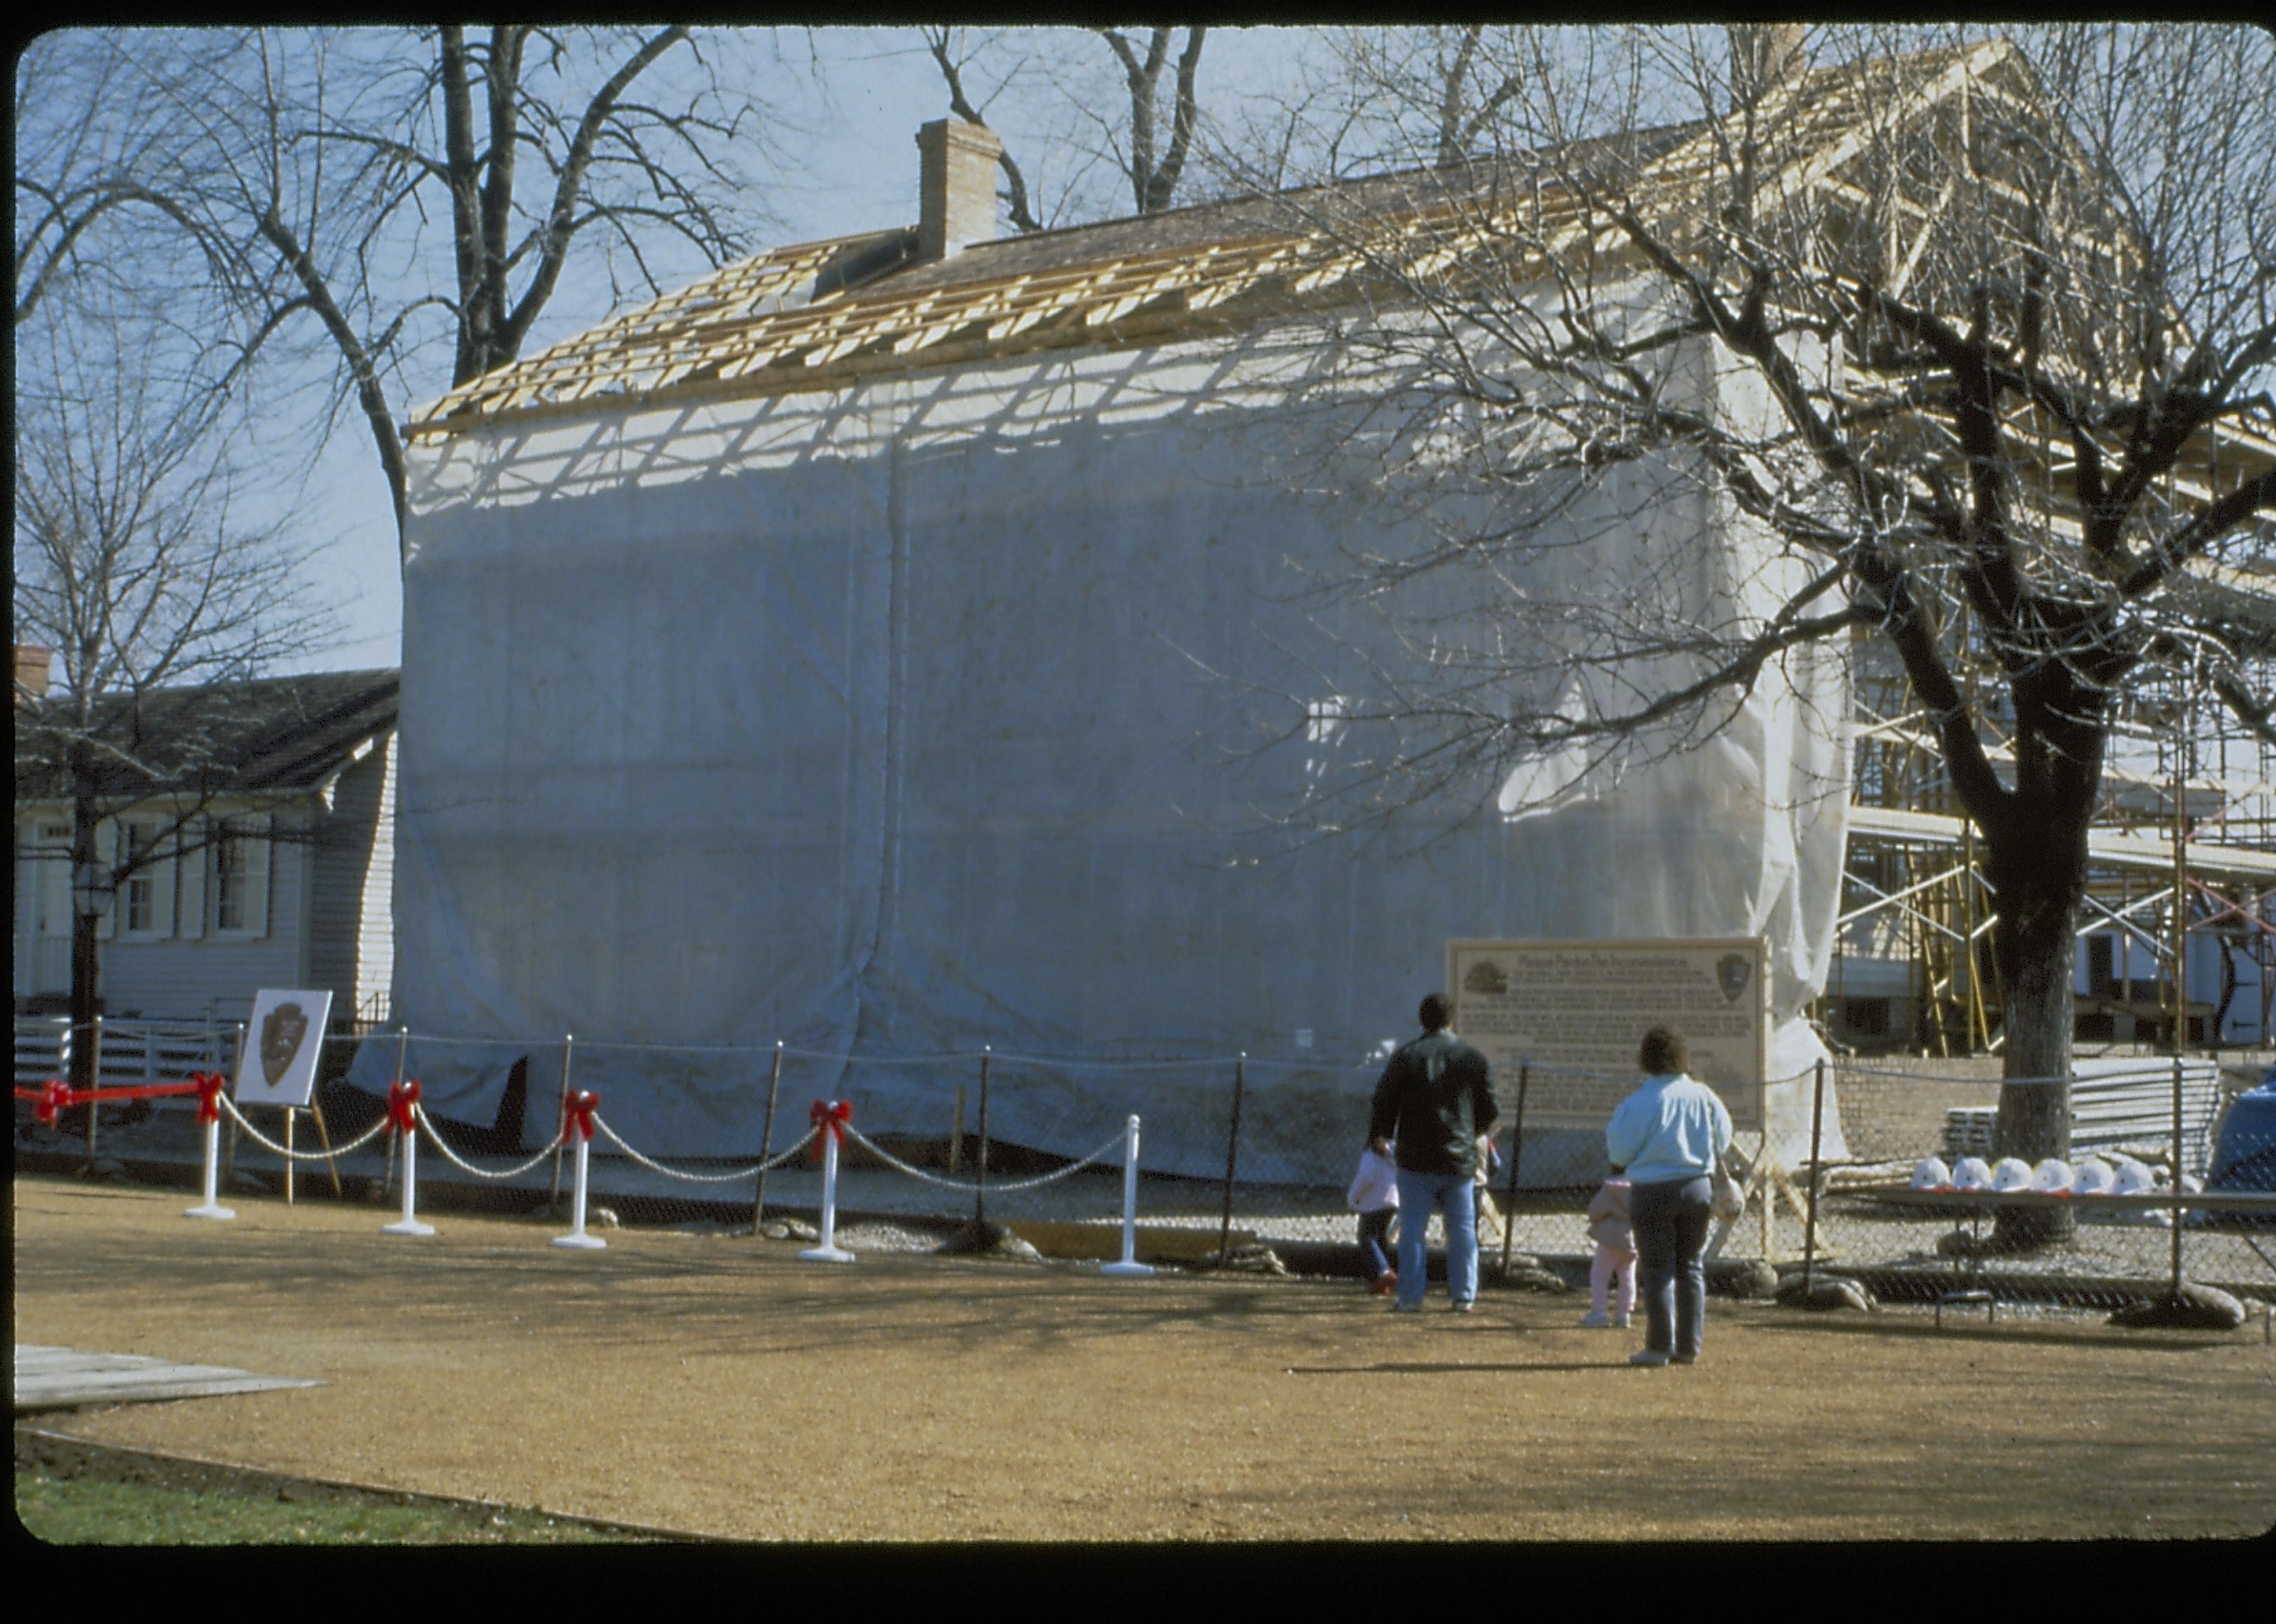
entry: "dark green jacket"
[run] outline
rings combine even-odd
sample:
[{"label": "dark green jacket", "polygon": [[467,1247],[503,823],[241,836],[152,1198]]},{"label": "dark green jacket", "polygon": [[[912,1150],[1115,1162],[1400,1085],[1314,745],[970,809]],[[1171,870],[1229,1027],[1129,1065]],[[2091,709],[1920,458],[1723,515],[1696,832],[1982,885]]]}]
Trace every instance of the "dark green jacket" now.
[{"label": "dark green jacket", "polygon": [[1490,1130],[1499,1114],[1491,1087],[1490,1067],[1484,1056],[1446,1029],[1427,1033],[1393,1053],[1373,1094],[1369,1138],[1394,1138],[1397,1167],[1420,1175],[1475,1176],[1477,1167],[1476,1137]]}]

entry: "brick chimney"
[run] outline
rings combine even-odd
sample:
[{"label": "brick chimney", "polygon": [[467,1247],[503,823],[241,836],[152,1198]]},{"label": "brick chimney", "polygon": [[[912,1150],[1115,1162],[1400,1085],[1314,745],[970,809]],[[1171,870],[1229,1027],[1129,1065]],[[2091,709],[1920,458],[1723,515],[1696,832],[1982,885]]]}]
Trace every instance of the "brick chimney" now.
[{"label": "brick chimney", "polygon": [[960,120],[940,119],[922,125],[915,139],[921,153],[921,202],[918,254],[921,262],[957,256],[967,244],[998,237],[996,178],[1002,142],[986,127]]},{"label": "brick chimney", "polygon": [[13,693],[17,702],[44,699],[49,691],[53,649],[40,646],[19,644],[14,646]]}]

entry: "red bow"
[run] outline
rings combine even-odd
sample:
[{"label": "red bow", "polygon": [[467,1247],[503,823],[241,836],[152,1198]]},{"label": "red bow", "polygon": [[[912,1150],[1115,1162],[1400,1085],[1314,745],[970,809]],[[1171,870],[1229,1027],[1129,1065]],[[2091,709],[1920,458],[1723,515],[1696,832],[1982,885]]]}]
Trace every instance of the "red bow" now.
[{"label": "red bow", "polygon": [[197,1121],[201,1124],[220,1120],[219,1099],[227,1080],[221,1073],[200,1073],[193,1075],[192,1080],[196,1085],[198,1095]]},{"label": "red bow", "polygon": [[397,1132],[407,1135],[413,1131],[414,1123],[413,1111],[420,1098],[421,1084],[414,1079],[406,1082],[391,1084],[387,1104],[388,1114]]},{"label": "red bow", "polygon": [[850,1122],[851,1102],[843,1100],[829,1104],[816,1099],[810,1108],[809,1121],[817,1129],[813,1154],[816,1160],[821,1159],[826,1140],[833,1139],[842,1146],[846,1125]]},{"label": "red bow", "polygon": [[73,1091],[67,1084],[57,1079],[49,1079],[45,1084],[35,1109],[35,1116],[42,1124],[52,1127],[56,1124],[59,1112],[74,1103]]},{"label": "red bow", "polygon": [[597,1094],[590,1091],[572,1091],[564,1099],[561,1136],[565,1142],[580,1130],[584,1139],[589,1141],[595,1135],[594,1115],[597,1106]]}]

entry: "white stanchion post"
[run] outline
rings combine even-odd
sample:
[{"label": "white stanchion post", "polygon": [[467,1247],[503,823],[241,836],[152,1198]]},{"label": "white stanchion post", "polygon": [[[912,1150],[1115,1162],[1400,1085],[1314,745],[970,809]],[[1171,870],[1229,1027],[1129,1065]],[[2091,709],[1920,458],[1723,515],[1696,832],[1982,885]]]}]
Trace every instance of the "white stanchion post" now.
[{"label": "white stanchion post", "polygon": [[[823,1182],[821,1225],[818,1244],[798,1253],[802,1260],[840,1263],[854,1261],[854,1255],[835,1246],[835,1195],[838,1160],[838,1135],[826,1121],[821,1128],[823,1143]],[[831,1109],[836,1110],[837,1102],[831,1102]]]},{"label": "white stanchion post", "polygon": [[417,1220],[414,1215],[416,1176],[416,1151],[418,1137],[414,1116],[413,1127],[402,1130],[402,1196],[401,1216],[397,1223],[383,1226],[382,1233],[413,1236],[427,1236],[436,1234],[434,1227]]},{"label": "white stanchion post", "polygon": [[581,1250],[605,1250],[606,1241],[586,1233],[590,1137],[576,1134],[576,1118],[572,1112],[565,1112],[564,1132],[575,1139],[573,1203],[573,1227],[571,1234],[554,1238],[552,1247]]},{"label": "white stanchion post", "polygon": [[185,1210],[185,1217],[209,1220],[233,1220],[236,1214],[233,1209],[221,1206],[217,1200],[220,1122],[217,1115],[206,1122],[203,1177],[203,1199],[201,1205]]},{"label": "white stanchion post", "polygon": [[1103,1265],[1101,1273],[1114,1276],[1149,1276],[1155,1273],[1153,1267],[1136,1262],[1134,1255],[1134,1220],[1141,1118],[1133,1113],[1126,1120],[1124,1167],[1123,1240],[1121,1260]]}]

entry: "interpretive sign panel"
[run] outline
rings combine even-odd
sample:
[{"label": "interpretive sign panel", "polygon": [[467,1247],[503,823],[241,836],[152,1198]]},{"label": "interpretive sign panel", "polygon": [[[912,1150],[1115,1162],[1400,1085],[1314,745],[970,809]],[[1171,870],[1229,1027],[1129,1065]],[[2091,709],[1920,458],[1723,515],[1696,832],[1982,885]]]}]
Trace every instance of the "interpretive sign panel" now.
[{"label": "interpretive sign panel", "polygon": [[310,1103],[322,1037],[328,1025],[330,990],[260,990],[257,993],[235,1084],[234,1098],[240,1106],[250,1103],[306,1107]]},{"label": "interpretive sign panel", "polygon": [[1524,1114],[1528,1126],[1601,1127],[1639,1080],[1636,1056],[1643,1034],[1654,1024],[1669,1022],[1683,1030],[1692,1057],[1692,1075],[1718,1089],[1740,1129],[1759,1129],[1770,1029],[1768,940],[1758,938],[1448,941],[1446,987],[1454,1002],[1453,1030],[1489,1057],[1505,1114],[1514,1108],[1520,1062],[1531,1061]]}]

